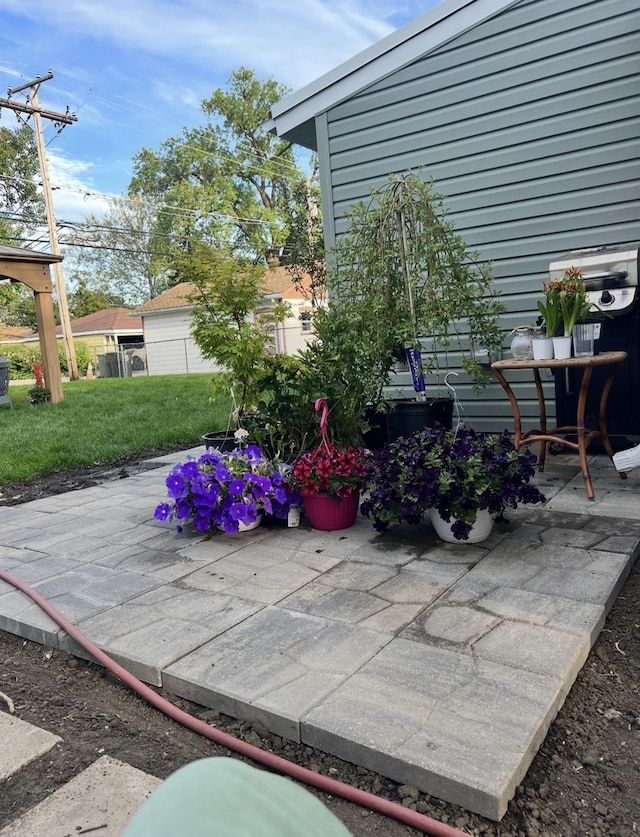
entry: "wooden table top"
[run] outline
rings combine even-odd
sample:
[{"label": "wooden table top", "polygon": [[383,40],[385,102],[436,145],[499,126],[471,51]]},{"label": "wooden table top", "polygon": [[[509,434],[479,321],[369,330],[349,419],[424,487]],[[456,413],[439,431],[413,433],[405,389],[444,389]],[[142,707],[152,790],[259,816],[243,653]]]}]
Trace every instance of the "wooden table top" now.
[{"label": "wooden table top", "polygon": [[627,359],[627,352],[621,351],[610,351],[591,356],[585,356],[562,359],[540,360],[518,360],[514,358],[496,361],[491,364],[491,368],[496,370],[550,368],[583,368],[589,366],[598,366],[618,363]]}]

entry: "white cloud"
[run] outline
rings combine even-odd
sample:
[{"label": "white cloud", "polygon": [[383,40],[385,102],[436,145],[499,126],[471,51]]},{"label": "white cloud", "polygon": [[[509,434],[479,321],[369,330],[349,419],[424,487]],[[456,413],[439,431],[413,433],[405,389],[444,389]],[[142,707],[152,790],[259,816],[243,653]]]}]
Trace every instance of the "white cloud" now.
[{"label": "white cloud", "polygon": [[[242,0],[213,4],[208,0],[109,0],[39,0],[0,0],[0,7],[37,20],[42,27],[56,27],[69,35],[85,34],[113,44],[115,48],[137,49],[145,53],[185,63],[197,63],[218,73],[226,68],[244,65],[271,75],[292,86],[301,86],[394,30],[396,13],[407,13],[406,5],[378,0],[307,0],[294,4],[289,0]],[[415,1],[419,13],[434,3]]]},{"label": "white cloud", "polygon": [[51,123],[46,128],[51,183],[55,186],[54,202],[59,219],[76,220],[88,213],[102,214],[107,204],[100,192],[120,193],[127,188],[132,172],[132,158],[142,147],[158,148],[164,139],[180,135],[183,127],[194,127],[204,120],[199,105],[217,87],[224,87],[232,71],[243,65],[255,71],[258,77],[271,77],[295,90],[342,63],[404,23],[436,5],[434,0],[277,0],[0,0],[0,77],[10,87],[30,80],[52,68],[55,77],[41,87],[41,104],[51,111],[64,112],[68,104],[79,119],[56,137]]},{"label": "white cloud", "polygon": [[70,159],[56,152],[48,151],[47,155],[49,178],[52,190],[55,215],[57,220],[75,221],[90,213],[100,215],[108,208],[108,199],[94,191],[87,184],[91,179],[91,173],[94,168],[93,164],[85,161]]}]

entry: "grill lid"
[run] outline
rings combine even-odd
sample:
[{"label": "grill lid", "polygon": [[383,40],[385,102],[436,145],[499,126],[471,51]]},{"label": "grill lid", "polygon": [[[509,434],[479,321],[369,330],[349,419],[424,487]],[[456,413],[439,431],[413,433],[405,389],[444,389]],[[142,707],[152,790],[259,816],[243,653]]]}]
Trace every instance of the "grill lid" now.
[{"label": "grill lid", "polygon": [[575,267],[581,270],[587,293],[587,297],[596,312],[597,308],[615,315],[629,312],[638,298],[638,261],[640,242],[612,247],[591,248],[575,250],[561,256],[549,266],[549,279],[561,279],[566,268]]}]

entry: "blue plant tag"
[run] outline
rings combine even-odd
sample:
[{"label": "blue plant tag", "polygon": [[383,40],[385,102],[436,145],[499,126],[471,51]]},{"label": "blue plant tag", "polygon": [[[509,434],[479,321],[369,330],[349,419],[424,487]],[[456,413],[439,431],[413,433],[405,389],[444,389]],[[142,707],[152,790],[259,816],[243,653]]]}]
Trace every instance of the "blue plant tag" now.
[{"label": "blue plant tag", "polygon": [[412,377],[414,391],[419,392],[425,392],[426,388],[424,377],[420,350],[412,346],[405,346],[405,353]]}]

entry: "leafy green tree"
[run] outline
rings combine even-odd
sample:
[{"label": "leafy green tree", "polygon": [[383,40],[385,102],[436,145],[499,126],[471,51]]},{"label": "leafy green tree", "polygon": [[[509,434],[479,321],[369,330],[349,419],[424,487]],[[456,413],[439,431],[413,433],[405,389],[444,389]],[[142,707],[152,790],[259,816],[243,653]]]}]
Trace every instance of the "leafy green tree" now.
[{"label": "leafy green tree", "polygon": [[162,214],[148,201],[138,196],[112,198],[110,209],[100,218],[89,214],[65,243],[71,262],[70,279],[85,293],[91,291],[106,298],[118,300],[117,304],[138,305],[156,296],[169,286],[169,260],[176,243],[170,236],[162,232],[163,223]]},{"label": "leafy green tree", "polygon": [[317,161],[312,177],[295,184],[288,244],[281,260],[292,277],[297,287],[307,293],[314,306],[326,299],[327,291],[326,263],[321,211],[321,197],[317,174]]},{"label": "leafy green tree", "polygon": [[[14,283],[0,285],[0,321],[7,326],[16,327],[22,326],[37,330],[37,322],[34,296],[31,290],[21,283]],[[54,310],[57,316],[57,304]]]},{"label": "leafy green tree", "polygon": [[37,179],[39,171],[38,156],[33,133],[29,127],[23,126],[12,129],[0,125],[0,241],[15,246],[26,246],[27,242],[23,240],[28,231],[44,220],[44,203],[37,187]]},{"label": "leafy green tree", "polygon": [[134,176],[129,187],[132,193],[186,210],[170,219],[173,233],[184,237],[185,244],[198,237],[236,254],[263,261],[268,253],[279,253],[287,246],[295,213],[305,211],[305,194],[295,189],[306,182],[290,143],[267,132],[263,126],[272,105],[289,91],[271,78],[260,81],[251,70],[241,67],[230,75],[227,89],[216,89],[210,97],[202,102],[202,110],[207,120],[205,126],[183,130],[182,138],[166,139],[158,153],[143,148],[134,159]]},{"label": "leafy green tree", "polygon": [[269,307],[257,318],[254,313],[265,292],[265,267],[241,262],[224,256],[206,244],[196,242],[192,252],[180,255],[176,260],[175,271],[177,280],[192,282],[196,287],[191,299],[193,304],[191,332],[204,357],[215,361],[224,370],[214,378],[214,396],[225,395],[232,391],[236,409],[235,420],[240,427],[245,412],[256,405],[260,392],[258,381],[262,370],[270,355],[275,329],[288,313],[287,303],[279,303]]},{"label": "leafy green tree", "polygon": [[68,301],[70,314],[74,318],[83,317],[102,310],[115,307],[126,307],[124,299],[118,296],[104,291],[91,289],[87,284],[86,280],[82,279],[76,290],[69,295]]}]

